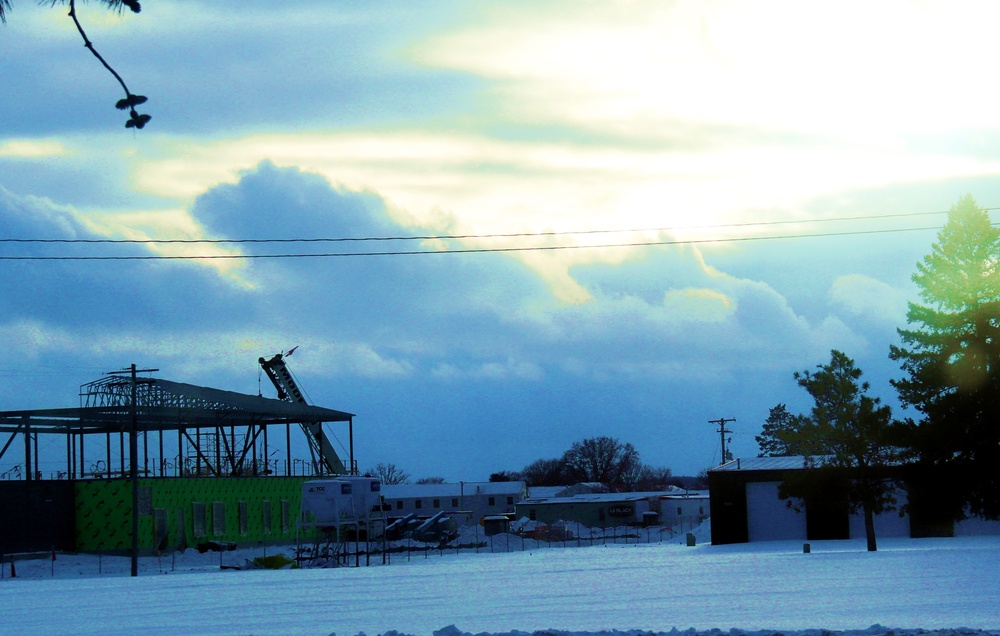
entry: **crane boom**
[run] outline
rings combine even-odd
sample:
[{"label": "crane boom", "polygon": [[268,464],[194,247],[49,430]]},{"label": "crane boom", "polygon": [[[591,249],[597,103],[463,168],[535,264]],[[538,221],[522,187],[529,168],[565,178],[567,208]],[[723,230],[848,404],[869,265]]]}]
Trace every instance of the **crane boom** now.
[{"label": "crane boom", "polygon": [[[319,473],[324,466],[330,474],[344,474],[348,472],[325,432],[321,422],[300,423],[308,442],[313,463]],[[308,404],[287,367],[282,354],[278,353],[268,360],[261,356],[258,361],[261,367],[277,390],[278,398],[282,400]]]}]

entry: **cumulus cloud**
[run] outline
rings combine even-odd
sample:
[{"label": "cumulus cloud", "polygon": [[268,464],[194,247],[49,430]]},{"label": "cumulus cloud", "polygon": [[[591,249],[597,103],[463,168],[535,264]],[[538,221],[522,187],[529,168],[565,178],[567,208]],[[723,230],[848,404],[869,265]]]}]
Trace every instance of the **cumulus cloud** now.
[{"label": "cumulus cloud", "polygon": [[618,264],[593,264],[573,269],[574,278],[592,298],[579,305],[555,304],[521,314],[527,338],[537,342],[530,351],[540,359],[548,359],[564,371],[607,382],[614,378],[661,378],[667,381],[689,381],[697,377],[711,383],[754,370],[794,369],[826,356],[832,347],[860,349],[868,340],[832,316],[809,317],[775,289],[762,281],[731,275],[707,264],[698,249],[679,247],[650,249]]},{"label": "cumulus cloud", "polygon": [[831,300],[834,304],[854,316],[862,317],[873,322],[901,325],[905,324],[908,305],[907,297],[904,292],[872,277],[854,274],[837,277],[829,292]]},{"label": "cumulus cloud", "polygon": [[683,290],[669,290],[665,293],[664,306],[669,313],[678,315],[682,320],[696,322],[721,322],[736,309],[734,304],[726,295],[712,289],[685,289]]},{"label": "cumulus cloud", "polygon": [[71,206],[59,205],[44,197],[18,195],[0,184],[0,213],[4,220],[4,234],[6,238],[29,239],[73,239],[86,232],[77,212]]},{"label": "cumulus cloud", "polygon": [[56,140],[34,139],[14,139],[0,143],[0,158],[10,157],[25,158],[38,158],[59,156],[67,154],[68,150],[64,144]]},{"label": "cumulus cloud", "polygon": [[71,335],[66,329],[48,326],[42,320],[27,318],[20,318],[4,323],[0,323],[0,338],[5,344],[5,354],[21,360],[36,360],[47,355],[75,348],[74,340]]},{"label": "cumulus cloud", "polygon": [[312,372],[322,376],[331,377],[351,376],[365,378],[404,378],[412,375],[414,371],[413,364],[404,357],[400,356],[390,357],[377,351],[374,343],[338,341],[335,335],[313,334],[300,334],[304,354],[295,360],[296,367],[304,373]]},{"label": "cumulus cloud", "polygon": [[295,169],[279,168],[267,159],[252,169],[241,171],[238,184],[221,184],[197,198],[191,213],[202,222],[208,232],[215,236],[242,239],[300,239],[376,237],[403,231],[386,217],[384,203],[377,197],[360,192],[338,191],[322,176]]},{"label": "cumulus cloud", "polygon": [[507,360],[478,364],[467,367],[449,363],[438,363],[431,371],[432,377],[443,380],[493,380],[502,381],[510,379],[530,380],[535,381],[543,379],[544,375],[542,368],[536,364],[522,361]]},{"label": "cumulus cloud", "polygon": [[[931,240],[913,234],[753,243],[764,230],[744,223],[939,208],[955,188],[996,194],[997,162],[985,144],[993,117],[988,94],[971,105],[951,97],[977,77],[987,75],[994,9],[984,5],[963,14],[944,2],[840,13],[780,0],[752,6],[546,2],[476,7],[338,4],[313,0],[279,13],[226,1],[182,7],[160,3],[131,18],[101,11],[92,35],[128,54],[130,86],[149,94],[153,121],[142,133],[122,134],[101,67],[84,54],[64,14],[31,6],[4,37],[11,54],[4,139],[0,139],[0,224],[4,237],[253,239],[273,242],[188,246],[117,245],[123,255],[244,255],[240,261],[0,261],[0,332],[21,359],[91,372],[139,361],[164,368],[167,377],[254,392],[256,358],[300,345],[292,364],[324,404],[381,418],[389,434],[369,437],[382,457],[474,457],[481,469],[499,452],[495,444],[469,450],[476,435],[454,435],[455,422],[479,433],[485,417],[546,428],[535,440],[560,452],[584,432],[642,438],[698,471],[704,419],[764,412],[795,388],[790,373],[825,360],[836,346],[877,376],[889,327],[906,309],[896,293]],[[89,254],[109,247],[4,243],[2,254]],[[5,396],[39,396],[21,373],[10,371]],[[274,243],[274,239],[399,237],[401,241]],[[447,254],[447,249],[573,248],[512,253]],[[410,256],[360,255],[402,247],[436,252]],[[931,83],[941,90],[914,101],[912,87]],[[846,35],[856,45],[846,56],[838,45]],[[683,245],[732,237],[737,243]],[[410,240],[447,233],[468,238]],[[928,50],[927,32],[946,44]]]}]

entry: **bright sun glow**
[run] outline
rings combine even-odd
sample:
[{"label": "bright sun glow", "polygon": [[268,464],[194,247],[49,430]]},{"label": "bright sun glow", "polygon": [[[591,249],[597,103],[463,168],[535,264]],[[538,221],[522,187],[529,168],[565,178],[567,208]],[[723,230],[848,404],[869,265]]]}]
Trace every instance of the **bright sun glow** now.
[{"label": "bright sun glow", "polygon": [[[136,188],[147,193],[187,201],[265,160],[322,174],[336,187],[377,193],[404,219],[430,230],[486,233],[668,227],[678,239],[726,236],[717,226],[748,221],[800,218],[807,203],[836,194],[923,180],[991,174],[1000,168],[995,162],[943,153],[913,153],[914,141],[992,121],[993,85],[980,82],[970,61],[991,57],[990,15],[1000,16],[1000,5],[975,5],[976,21],[951,5],[853,2],[825,8],[778,0],[764,3],[682,3],[636,2],[479,8],[465,25],[425,37],[403,49],[411,63],[485,79],[475,116],[516,131],[560,131],[556,134],[497,136],[487,129],[434,123],[347,131],[336,130],[172,140],[132,164]],[[580,254],[558,253],[528,259],[549,280],[567,280],[567,267],[582,260],[616,262],[623,252],[590,250]],[[567,281],[560,296],[582,299]],[[954,95],[972,91],[977,99],[954,100]]]}]

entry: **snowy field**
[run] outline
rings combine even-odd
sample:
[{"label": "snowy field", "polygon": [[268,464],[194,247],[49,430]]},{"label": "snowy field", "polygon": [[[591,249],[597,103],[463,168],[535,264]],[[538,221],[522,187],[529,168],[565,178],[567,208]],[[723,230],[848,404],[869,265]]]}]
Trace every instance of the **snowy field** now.
[{"label": "snowy field", "polygon": [[813,542],[807,555],[799,542],[687,547],[678,541],[646,544],[602,543],[589,547],[529,547],[525,551],[394,554],[390,565],[326,569],[246,570],[222,569],[262,555],[263,549],[201,554],[191,549],[182,554],[142,558],[139,578],[129,577],[129,558],[58,554],[56,558],[17,562],[17,578],[11,579],[8,564],[0,581],[0,634],[117,635],[326,635],[387,634],[439,635],[533,633],[559,634],[651,632],[662,633],[768,634],[802,632],[799,636],[829,636],[821,630],[867,635],[919,633],[925,631],[1000,634],[1000,536],[948,539],[883,539],[878,553],[866,553],[863,541]]}]

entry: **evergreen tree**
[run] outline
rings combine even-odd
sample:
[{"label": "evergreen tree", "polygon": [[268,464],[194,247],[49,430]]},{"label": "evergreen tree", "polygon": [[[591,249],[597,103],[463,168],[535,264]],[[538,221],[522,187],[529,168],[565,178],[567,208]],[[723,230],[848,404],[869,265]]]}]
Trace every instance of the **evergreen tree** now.
[{"label": "evergreen tree", "polygon": [[819,454],[825,453],[822,441],[809,418],[788,412],[785,404],[779,404],[770,409],[768,417],[762,426],[762,433],[754,438],[760,449],[759,457],[770,457]]},{"label": "evergreen tree", "polygon": [[807,500],[814,497],[817,491],[832,483],[841,483],[849,512],[863,511],[868,550],[874,552],[877,548],[873,516],[893,509],[897,503],[894,496],[895,482],[886,476],[886,467],[897,462],[897,450],[892,442],[894,431],[890,408],[881,404],[879,399],[866,395],[870,384],[861,381],[862,372],[848,355],[833,349],[829,364],[819,366],[816,372],[805,371],[795,374],[796,381],[813,397],[815,404],[806,418],[809,423],[801,428],[803,434],[812,436],[811,442],[820,456],[809,464],[815,470],[805,471],[800,478],[789,480],[782,489],[783,495]]},{"label": "evergreen tree", "polygon": [[992,226],[987,213],[968,194],[954,205],[930,252],[918,265],[912,280],[918,285],[921,304],[910,303],[907,317],[910,328],[898,330],[902,344],[891,348],[890,357],[899,362],[907,377],[893,382],[903,403],[914,407],[924,415],[922,421],[912,429],[911,443],[922,463],[936,468],[954,496],[948,503],[950,516],[959,519],[968,514],[991,518],[1000,517],[1000,481],[996,467],[1000,464],[1000,344],[1000,230]]}]

